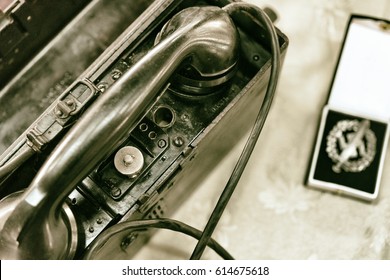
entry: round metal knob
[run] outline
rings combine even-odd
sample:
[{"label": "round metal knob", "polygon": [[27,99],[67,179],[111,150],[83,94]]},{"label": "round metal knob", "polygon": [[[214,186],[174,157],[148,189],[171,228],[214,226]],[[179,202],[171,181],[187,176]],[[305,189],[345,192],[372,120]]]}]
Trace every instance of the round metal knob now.
[{"label": "round metal knob", "polygon": [[125,146],[119,150],[116,154],[114,158],[114,164],[118,172],[124,175],[128,176],[132,178],[137,176],[143,168],[144,162],[144,158],[142,152],[137,148],[133,146]]}]

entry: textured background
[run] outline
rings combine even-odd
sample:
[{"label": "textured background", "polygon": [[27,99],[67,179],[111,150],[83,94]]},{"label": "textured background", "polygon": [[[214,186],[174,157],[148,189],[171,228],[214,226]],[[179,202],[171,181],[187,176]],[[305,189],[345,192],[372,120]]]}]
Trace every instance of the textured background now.
[{"label": "textured background", "polygon": [[[357,13],[386,18],[390,18],[390,3],[385,0],[364,1],[360,0],[333,0],[325,1],[295,0],[247,1],[263,7],[268,5],[277,11],[279,18],[276,24],[291,40],[274,104],[254,153],[237,190],[228,206],[216,231],[213,236],[237,259],[375,259],[390,258],[390,164],[388,156],[385,163],[379,199],[372,204],[307,188],[304,183],[321,110],[325,102],[339,52],[345,28],[351,13]],[[204,227],[220,193],[225,184],[242,148],[243,140],[216,169],[188,201],[183,205],[174,218],[192,225],[200,229]],[[147,246],[136,257],[140,259],[184,259],[189,257],[196,243],[187,237],[166,231],[159,231]],[[212,251],[206,251],[204,258],[218,258]]]}]

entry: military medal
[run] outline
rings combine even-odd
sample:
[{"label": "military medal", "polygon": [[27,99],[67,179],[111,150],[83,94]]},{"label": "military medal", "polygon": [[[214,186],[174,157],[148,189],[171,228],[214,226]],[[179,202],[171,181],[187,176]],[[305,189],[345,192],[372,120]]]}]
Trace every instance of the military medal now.
[{"label": "military medal", "polygon": [[332,128],[327,137],[326,151],[329,157],[334,163],[332,170],[338,174],[342,171],[349,172],[360,172],[366,169],[374,159],[376,151],[376,137],[374,133],[370,128],[370,121],[366,120],[359,121],[357,120],[341,120]]}]

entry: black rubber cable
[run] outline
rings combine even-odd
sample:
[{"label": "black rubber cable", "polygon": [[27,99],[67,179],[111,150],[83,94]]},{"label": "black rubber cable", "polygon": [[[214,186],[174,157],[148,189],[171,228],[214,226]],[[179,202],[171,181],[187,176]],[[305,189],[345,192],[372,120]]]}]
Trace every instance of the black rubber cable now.
[{"label": "black rubber cable", "polygon": [[[100,251],[109,240],[117,234],[121,234],[125,231],[136,231],[148,229],[153,228],[161,228],[183,233],[198,239],[200,238],[202,232],[188,225],[178,221],[170,219],[164,219],[159,219],[127,221],[114,225],[101,233],[87,248],[83,257],[85,259],[92,259],[96,258]],[[226,260],[233,260],[233,258],[219,243],[212,239],[208,239],[207,245],[217,253],[221,257]]]},{"label": "black rubber cable", "polygon": [[222,8],[233,17],[236,13],[240,13],[244,12],[248,13],[260,21],[260,22],[266,29],[270,36],[271,43],[272,61],[271,72],[266,93],[255,122],[245,146],[225,187],[205,227],[201,237],[198,242],[191,256],[191,260],[196,260],[200,259],[210,238],[216,227],[231,197],[246,166],[255,146],[264,125],[267,116],[271,106],[276,89],[280,68],[280,55],[279,44],[277,34],[272,22],[262,10],[256,6],[245,3],[236,2],[228,5]]}]

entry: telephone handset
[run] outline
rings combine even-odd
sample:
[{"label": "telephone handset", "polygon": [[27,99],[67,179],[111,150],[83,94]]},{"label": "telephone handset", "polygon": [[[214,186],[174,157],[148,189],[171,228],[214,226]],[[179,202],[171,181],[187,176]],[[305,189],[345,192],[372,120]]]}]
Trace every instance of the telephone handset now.
[{"label": "telephone handset", "polygon": [[[47,110],[26,134],[27,141],[20,146],[38,150],[52,141],[60,140],[24,191],[12,192],[0,202],[0,238],[2,245],[0,255],[2,259],[68,259],[81,257],[85,248],[103,231],[118,222],[154,216],[163,203],[170,204],[183,195],[183,187],[172,190],[175,184],[184,178],[189,184],[205,175],[203,170],[192,172],[195,176],[186,178],[185,174],[194,167],[195,156],[201,160],[211,150],[218,146],[223,150],[236,140],[220,141],[220,132],[224,125],[234,117],[238,109],[248,105],[256,94],[254,84],[263,88],[265,84],[263,74],[269,67],[267,63],[270,57],[267,48],[255,40],[247,45],[257,58],[249,63],[243,54],[242,40],[251,40],[246,33],[239,28],[224,8],[206,5],[187,7],[179,1],[171,1],[179,11],[164,24],[159,32],[148,32],[157,35],[153,41],[152,35],[141,39],[152,48],[146,50],[133,42],[112,65],[95,80],[84,79],[74,84],[69,92],[58,100],[53,110]],[[53,127],[53,123],[66,124],[67,118],[81,115],[68,131],[44,131],[55,136],[43,138],[37,132],[53,113],[59,119],[46,127]],[[7,173],[2,187],[12,187],[9,180],[18,173],[16,167],[14,172]],[[230,126],[240,136],[242,122]],[[158,0],[148,12],[155,12],[161,4]],[[244,21],[246,25],[256,24],[250,19]],[[252,86],[244,89],[251,79]],[[282,44],[284,49],[287,42],[285,38]],[[88,107],[84,114],[82,106]],[[108,83],[108,72],[112,83]],[[259,59],[263,64],[258,68]]]}]

